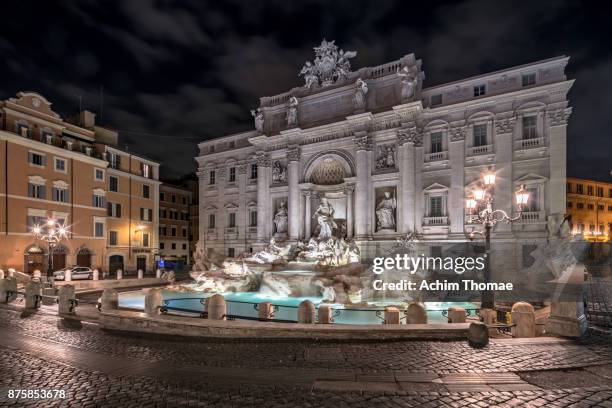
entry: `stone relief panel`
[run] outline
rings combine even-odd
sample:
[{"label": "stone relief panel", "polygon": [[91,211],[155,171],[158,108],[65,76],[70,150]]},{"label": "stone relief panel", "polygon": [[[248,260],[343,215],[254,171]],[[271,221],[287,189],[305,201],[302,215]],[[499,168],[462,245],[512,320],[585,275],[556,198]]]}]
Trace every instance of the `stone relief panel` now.
[{"label": "stone relief panel", "polygon": [[394,169],[396,168],[396,144],[385,144],[378,146],[375,167],[377,170]]},{"label": "stone relief panel", "polygon": [[287,169],[285,164],[280,161],[275,161],[272,166],[272,183],[275,184],[283,184],[287,183]]}]

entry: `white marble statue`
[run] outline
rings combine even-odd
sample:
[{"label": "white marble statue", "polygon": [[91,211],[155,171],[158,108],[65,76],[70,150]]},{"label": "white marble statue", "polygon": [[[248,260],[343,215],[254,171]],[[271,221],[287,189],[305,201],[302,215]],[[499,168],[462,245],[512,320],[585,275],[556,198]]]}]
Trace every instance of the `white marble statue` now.
[{"label": "white marble statue", "polygon": [[349,59],[357,55],[356,51],[344,51],[336,46],[333,41],[329,42],[324,39],[318,47],[314,47],[315,55],[314,63],[306,62],[299,74],[304,76],[306,89],[315,84],[325,86],[331,85],[338,80],[346,78],[350,74],[351,70]]},{"label": "white marble statue", "polygon": [[288,225],[288,213],[284,202],[281,202],[279,207],[274,217],[274,221],[276,228],[276,233],[286,233]]},{"label": "white marble statue", "polygon": [[389,191],[384,192],[384,197],[378,204],[376,208],[377,226],[378,231],[386,229],[395,229],[396,225],[395,216],[395,210],[397,205],[396,198],[391,196]]},{"label": "white marble statue", "polygon": [[272,169],[272,177],[273,183],[286,183],[287,181],[287,175],[286,168],[278,161],[276,161],[273,166]]},{"label": "white marble statue", "polygon": [[366,104],[366,96],[368,92],[368,87],[366,82],[359,78],[356,82],[357,87],[355,92],[354,99],[354,105],[355,109],[360,110],[365,108]]},{"label": "white marble statue", "polygon": [[257,110],[251,110],[251,114],[254,118],[254,125],[257,131],[262,132],[263,132],[264,116],[262,111],[258,108]]},{"label": "white marble statue", "polygon": [[287,122],[288,126],[292,126],[297,125],[298,117],[298,108],[299,102],[297,98],[295,97],[290,97],[288,105],[289,105],[287,115]]},{"label": "white marble statue", "polygon": [[414,72],[409,68],[409,67],[405,66],[401,69],[397,68],[397,74],[400,79],[402,86],[401,93],[401,97],[402,101],[410,100],[414,95],[418,79],[418,75]]},{"label": "white marble statue", "polygon": [[333,218],[334,212],[334,208],[328,201],[326,197],[322,197],[321,201],[314,214],[312,218],[316,218],[318,223],[320,227],[318,238],[320,240],[327,240],[332,237],[332,232],[334,228],[337,228],[337,224],[335,222]]}]

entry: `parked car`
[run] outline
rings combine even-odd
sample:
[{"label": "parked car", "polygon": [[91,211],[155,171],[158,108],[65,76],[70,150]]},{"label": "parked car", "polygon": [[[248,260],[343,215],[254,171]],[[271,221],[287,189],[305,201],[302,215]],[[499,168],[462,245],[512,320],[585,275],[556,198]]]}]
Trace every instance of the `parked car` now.
[{"label": "parked car", "polygon": [[87,267],[75,266],[70,266],[72,267],[67,267],[57,271],[53,272],[54,280],[65,280],[66,271],[70,271],[72,280],[86,279],[90,280],[93,279],[93,272],[91,268]]}]

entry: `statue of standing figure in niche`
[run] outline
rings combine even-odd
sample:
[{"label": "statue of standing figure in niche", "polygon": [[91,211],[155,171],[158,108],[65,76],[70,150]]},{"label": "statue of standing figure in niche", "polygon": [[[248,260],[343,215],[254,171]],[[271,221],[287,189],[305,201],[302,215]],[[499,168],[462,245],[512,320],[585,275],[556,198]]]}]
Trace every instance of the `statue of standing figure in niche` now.
[{"label": "statue of standing figure in niche", "polygon": [[288,126],[292,126],[297,125],[298,117],[298,111],[297,111],[299,103],[298,99],[295,97],[291,97],[289,100],[289,107],[287,115],[287,124]]},{"label": "statue of standing figure in niche", "polygon": [[316,218],[320,229],[318,237],[319,240],[327,240],[331,238],[333,229],[338,227],[333,218],[334,212],[334,208],[328,201],[326,197],[322,197],[319,205],[314,213],[313,218]]},{"label": "statue of standing figure in niche", "polygon": [[368,87],[366,82],[359,78],[356,82],[357,88],[355,92],[354,99],[354,106],[356,110],[365,109],[366,103],[366,96],[368,91]]},{"label": "statue of standing figure in niche", "polygon": [[276,227],[276,233],[286,233],[288,224],[288,213],[284,202],[281,202],[278,209],[275,214],[274,218],[274,222]]},{"label": "statue of standing figure in niche", "polygon": [[395,160],[394,156],[395,154],[395,150],[394,146],[390,145],[383,145],[379,146],[379,150],[378,155],[376,162],[376,169],[395,168]]},{"label": "statue of standing figure in niche", "polygon": [[396,226],[395,215],[395,210],[397,205],[395,197],[391,197],[390,192],[386,191],[382,200],[378,204],[376,208],[377,226],[377,231],[389,229],[395,230]]},{"label": "statue of standing figure in niche", "polygon": [[418,80],[418,74],[412,71],[409,67],[405,66],[401,69],[398,68],[396,72],[401,82],[402,87],[401,90],[401,100],[406,101],[410,100],[414,95]]},{"label": "statue of standing figure in niche", "polygon": [[272,171],[272,177],[273,183],[285,183],[287,182],[287,178],[286,169],[279,161],[276,161],[273,166]]}]

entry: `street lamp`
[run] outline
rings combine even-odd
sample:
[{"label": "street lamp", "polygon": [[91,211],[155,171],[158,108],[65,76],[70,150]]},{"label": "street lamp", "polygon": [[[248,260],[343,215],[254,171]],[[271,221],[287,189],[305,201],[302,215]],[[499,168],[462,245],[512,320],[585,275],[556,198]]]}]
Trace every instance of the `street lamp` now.
[{"label": "street lamp", "polygon": [[[466,234],[469,239],[473,240],[476,234],[485,237],[485,251],[486,257],[485,262],[484,277],[485,283],[489,284],[491,280],[490,261],[490,237],[492,228],[498,223],[502,222],[507,223],[511,223],[520,219],[524,206],[528,203],[529,197],[529,192],[521,185],[519,189],[515,192],[515,200],[518,210],[518,214],[514,217],[512,217],[502,210],[493,210],[493,192],[496,177],[493,172],[489,172],[483,175],[482,185],[472,192],[472,195],[466,199],[466,207],[468,214],[472,216],[471,221],[484,225],[484,232],[473,230]],[[481,308],[493,309],[495,303],[493,291],[486,290],[481,293]],[[480,210],[479,209],[484,205],[484,209]]]},{"label": "street lamp", "polygon": [[51,277],[53,273],[52,256],[53,249],[62,239],[66,238],[68,231],[64,225],[49,217],[44,224],[33,226],[32,231],[36,239],[47,242],[48,248],[48,263],[47,276]]}]

